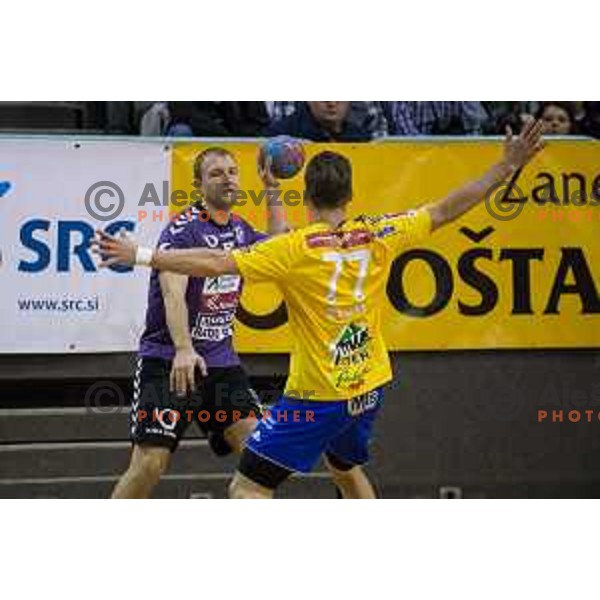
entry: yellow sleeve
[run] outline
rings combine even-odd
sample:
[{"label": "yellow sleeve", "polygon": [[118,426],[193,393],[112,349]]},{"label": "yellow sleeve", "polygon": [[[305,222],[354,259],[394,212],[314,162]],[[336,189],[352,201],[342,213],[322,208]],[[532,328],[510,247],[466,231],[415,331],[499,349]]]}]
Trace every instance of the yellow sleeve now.
[{"label": "yellow sleeve", "polygon": [[242,277],[248,282],[260,282],[271,281],[276,283],[282,281],[290,272],[294,259],[294,240],[293,233],[278,235],[248,247],[232,250],[232,256]]},{"label": "yellow sleeve", "polygon": [[373,219],[373,230],[376,237],[394,253],[398,253],[404,248],[415,245],[427,237],[431,232],[431,217],[429,211],[425,208],[419,209],[393,215],[386,215]]}]

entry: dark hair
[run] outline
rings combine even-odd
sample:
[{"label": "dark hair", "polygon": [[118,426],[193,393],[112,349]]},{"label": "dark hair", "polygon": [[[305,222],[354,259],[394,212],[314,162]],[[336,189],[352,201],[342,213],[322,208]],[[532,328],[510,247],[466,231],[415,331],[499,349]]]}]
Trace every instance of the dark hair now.
[{"label": "dark hair", "polygon": [[600,138],[600,101],[584,101],[585,117],[583,123],[583,133],[592,137]]},{"label": "dark hair", "polygon": [[535,116],[537,119],[541,119],[546,108],[551,106],[555,106],[566,112],[569,117],[570,122],[571,126],[571,131],[574,131],[576,124],[575,111],[574,107],[570,102],[558,101],[545,101],[541,103]]},{"label": "dark hair", "polygon": [[193,175],[195,180],[201,180],[202,176],[202,170],[203,164],[208,155],[215,154],[222,156],[228,156],[234,159],[233,154],[228,150],[224,148],[214,146],[216,147],[210,147],[204,150],[197,155],[194,161],[193,170]]},{"label": "dark hair", "polygon": [[350,161],[345,157],[337,153],[329,151],[324,151],[313,157],[309,162],[305,171],[305,183],[307,199],[311,201],[316,208],[337,208],[349,202],[352,198],[352,169]]}]

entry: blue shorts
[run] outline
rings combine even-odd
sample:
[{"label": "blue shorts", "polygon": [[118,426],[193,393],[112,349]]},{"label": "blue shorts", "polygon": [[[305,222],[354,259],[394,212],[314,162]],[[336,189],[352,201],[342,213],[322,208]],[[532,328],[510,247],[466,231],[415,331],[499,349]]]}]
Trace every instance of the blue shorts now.
[{"label": "blue shorts", "polygon": [[309,401],[283,396],[260,421],[255,431],[246,443],[246,447],[255,454],[290,471],[310,472],[321,456],[325,453],[348,465],[360,465],[366,463],[369,457],[368,448],[372,433],[373,422],[383,403],[383,389],[379,388],[350,400],[336,401]]}]

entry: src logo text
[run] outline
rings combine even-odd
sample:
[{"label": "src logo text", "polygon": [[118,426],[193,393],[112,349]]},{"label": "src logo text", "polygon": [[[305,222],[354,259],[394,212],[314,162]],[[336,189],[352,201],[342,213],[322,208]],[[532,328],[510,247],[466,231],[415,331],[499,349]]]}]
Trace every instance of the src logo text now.
[{"label": "src logo text", "polygon": [[[57,272],[69,272],[78,267],[82,268],[84,272],[96,272],[97,270],[91,251],[90,244],[95,234],[94,227],[85,221],[71,220],[52,221],[47,219],[32,219],[23,223],[20,229],[20,243],[32,256],[19,260],[18,271],[26,273],[37,273],[54,267]],[[136,224],[132,221],[123,221],[114,221],[104,229],[111,236],[121,230],[133,232]],[[127,272],[132,268],[118,265],[109,268],[116,272]]]},{"label": "src logo text", "polygon": [[8,194],[12,187],[11,182],[7,181],[0,181],[0,198],[5,197],[3,196],[9,195]]}]

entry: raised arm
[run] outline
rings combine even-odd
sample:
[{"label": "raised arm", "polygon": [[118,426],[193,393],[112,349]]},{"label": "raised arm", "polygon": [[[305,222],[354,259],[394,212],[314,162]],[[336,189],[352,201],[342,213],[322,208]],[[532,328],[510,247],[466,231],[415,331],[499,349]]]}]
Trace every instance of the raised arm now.
[{"label": "raised arm", "polygon": [[525,123],[521,132],[518,136],[514,137],[510,127],[507,127],[503,158],[495,164],[479,179],[471,182],[451,193],[445,198],[435,203],[426,205],[426,209],[430,212],[432,220],[432,231],[455,220],[478,204],[493,187],[512,176],[514,172],[527,164],[544,146],[542,138],[542,123],[532,118]]},{"label": "raised arm", "polygon": [[204,248],[177,250],[153,250],[149,248],[139,247],[134,240],[126,236],[117,237],[109,235],[102,231],[97,231],[97,236],[93,244],[103,259],[99,266],[106,267],[116,264],[132,266],[137,264],[154,268],[192,276],[204,277],[238,273],[237,266],[229,251]]},{"label": "raised arm", "polygon": [[271,236],[287,232],[289,227],[285,210],[283,203],[279,198],[278,189],[280,185],[279,181],[273,175],[271,169],[271,159],[264,154],[261,148],[258,159],[258,172],[265,189],[266,193],[267,226],[268,232]]}]

